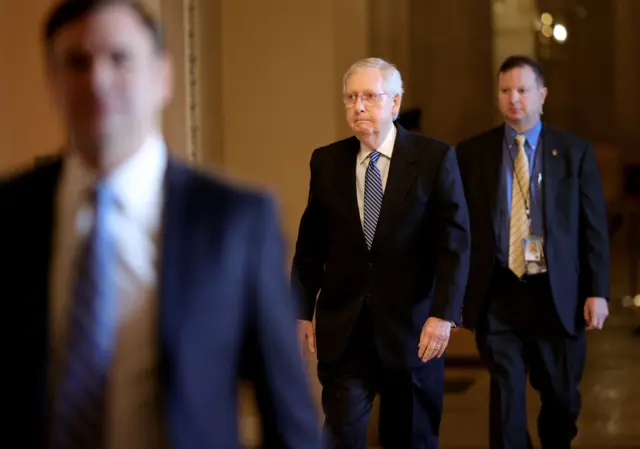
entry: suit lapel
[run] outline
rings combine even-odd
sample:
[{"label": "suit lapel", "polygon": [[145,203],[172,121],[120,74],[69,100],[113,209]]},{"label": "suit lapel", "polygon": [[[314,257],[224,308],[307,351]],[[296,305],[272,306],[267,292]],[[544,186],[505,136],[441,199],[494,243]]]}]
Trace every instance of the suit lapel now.
[{"label": "suit lapel", "polygon": [[543,177],[544,212],[545,233],[548,233],[553,227],[555,218],[553,206],[556,204],[558,183],[562,176],[564,171],[564,148],[560,147],[558,140],[553,130],[547,126],[543,125],[541,133],[542,143],[541,147],[542,151]]},{"label": "suit lapel", "polygon": [[360,148],[360,144],[357,138],[354,137],[345,141],[345,147],[336,161],[336,165],[334,169],[337,195],[344,196],[346,221],[348,227],[353,233],[362,249],[366,251],[366,243],[358,206],[356,187],[356,170],[357,158]]},{"label": "suit lapel", "polygon": [[479,172],[484,174],[478,179],[485,185],[485,196],[492,221],[494,236],[498,235],[500,223],[499,203],[501,195],[503,195],[504,179],[504,175],[502,171],[502,167],[504,135],[504,126],[500,126],[495,128],[488,134],[487,139],[486,148],[480,148],[479,150],[486,153],[484,157],[480,157],[479,160],[484,161],[484,169]]},{"label": "suit lapel", "polygon": [[160,344],[160,377],[163,382],[168,381],[170,363],[169,358],[170,349],[176,343],[168,340],[172,336],[180,336],[179,328],[182,321],[182,312],[185,308],[185,303],[188,299],[189,286],[187,276],[189,268],[188,240],[186,238],[187,205],[189,172],[188,168],[170,158],[167,167],[165,175],[163,215],[159,275],[159,297],[158,316]]},{"label": "suit lapel", "polygon": [[417,156],[410,142],[410,133],[397,124],[397,132],[386,185],[380,214],[372,247],[372,252],[384,239],[386,234],[392,226],[394,218],[398,215],[397,213],[407,192],[414,181],[417,174],[414,165],[417,160]]},{"label": "suit lapel", "polygon": [[[22,277],[18,272],[18,279],[11,281],[17,283],[24,298],[35,302],[25,301],[25,310],[21,306],[19,310],[24,311],[25,317],[17,317],[30,329],[27,341],[35,343],[29,356],[33,358],[28,367],[33,367],[39,374],[39,385],[30,385],[29,388],[37,389],[40,400],[39,409],[42,419],[41,425],[43,430],[42,435],[46,432],[46,417],[51,407],[48,387],[51,343],[50,338],[50,287],[53,234],[55,227],[55,200],[63,162],[59,159],[37,170],[30,183],[22,185],[26,190],[22,201],[30,205],[24,210],[28,211],[23,224],[18,231],[23,233],[14,236],[17,251],[21,251],[24,255],[18,255],[18,266],[28,268]],[[28,258],[25,262],[20,261],[21,257]]]},{"label": "suit lapel", "polygon": [[53,240],[53,232],[55,228],[55,200],[61,172],[62,160],[58,160],[51,165],[44,167],[34,186],[31,196],[33,203],[29,206],[33,212],[30,223],[25,223],[25,229],[33,229],[26,241],[31,241],[34,249],[29,256],[36,268],[33,273],[35,277],[33,286],[39,290],[33,293],[39,298],[44,298],[45,302],[43,309],[48,312],[50,290],[49,285]]}]

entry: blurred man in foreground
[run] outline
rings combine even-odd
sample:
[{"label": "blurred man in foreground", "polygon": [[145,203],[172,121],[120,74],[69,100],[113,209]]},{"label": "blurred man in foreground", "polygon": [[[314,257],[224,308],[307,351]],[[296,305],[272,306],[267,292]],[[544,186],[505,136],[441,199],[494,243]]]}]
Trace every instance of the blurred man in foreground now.
[{"label": "blurred man in foreground", "polygon": [[3,438],[20,440],[20,447],[66,449],[213,449],[238,447],[237,384],[240,371],[249,375],[255,383],[264,427],[263,448],[318,449],[319,431],[296,338],[296,318],[284,269],[283,250],[273,203],[263,195],[241,190],[184,166],[170,157],[156,123],[171,94],[171,68],[158,24],[138,0],[69,0],[57,3],[47,19],[44,36],[48,81],[69,134],[69,151],[63,158],[16,176],[0,186],[1,232],[6,315],[17,327],[3,326],[6,355],[13,365],[4,375],[11,392],[4,402],[12,414]]}]

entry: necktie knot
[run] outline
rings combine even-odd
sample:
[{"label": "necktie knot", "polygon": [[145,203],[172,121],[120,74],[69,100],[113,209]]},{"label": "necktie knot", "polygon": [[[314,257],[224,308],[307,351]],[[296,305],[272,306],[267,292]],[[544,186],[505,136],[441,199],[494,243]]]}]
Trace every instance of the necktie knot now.
[{"label": "necktie knot", "polygon": [[526,137],[523,135],[517,135],[515,138],[515,140],[517,144],[519,149],[522,148],[524,148],[524,145],[526,141]]},{"label": "necktie knot", "polygon": [[103,182],[100,182],[89,188],[87,193],[90,203],[98,209],[110,208],[110,207],[114,206],[117,202],[115,193],[111,186]]},{"label": "necktie knot", "polygon": [[376,151],[372,151],[370,154],[370,163],[377,164],[377,162],[381,154],[380,152]]}]

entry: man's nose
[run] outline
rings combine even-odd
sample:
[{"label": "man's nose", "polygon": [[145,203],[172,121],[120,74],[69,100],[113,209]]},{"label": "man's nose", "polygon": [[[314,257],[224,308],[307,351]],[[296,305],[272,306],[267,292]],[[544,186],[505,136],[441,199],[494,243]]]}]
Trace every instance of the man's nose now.
[{"label": "man's nose", "polygon": [[358,110],[360,112],[364,112],[366,108],[365,105],[363,97],[360,95],[358,95],[355,100],[355,102],[354,109]]},{"label": "man's nose", "polygon": [[96,95],[107,91],[113,82],[113,71],[107,62],[101,61],[96,61],[91,67],[89,76],[92,90]]},{"label": "man's nose", "polygon": [[519,98],[519,93],[515,90],[514,90],[510,92],[509,97],[511,103],[515,103],[518,102]]}]

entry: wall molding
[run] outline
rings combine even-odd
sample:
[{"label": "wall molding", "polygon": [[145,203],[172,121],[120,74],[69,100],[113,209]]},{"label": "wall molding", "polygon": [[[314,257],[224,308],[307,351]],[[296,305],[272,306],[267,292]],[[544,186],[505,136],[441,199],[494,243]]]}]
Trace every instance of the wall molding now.
[{"label": "wall molding", "polygon": [[186,26],[186,55],[187,73],[186,88],[187,90],[188,136],[187,158],[190,163],[196,164],[200,161],[199,128],[200,127],[199,112],[198,58],[200,48],[199,44],[198,21],[198,0],[186,0],[186,12],[185,16]]}]

